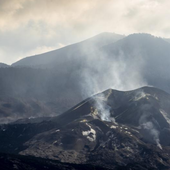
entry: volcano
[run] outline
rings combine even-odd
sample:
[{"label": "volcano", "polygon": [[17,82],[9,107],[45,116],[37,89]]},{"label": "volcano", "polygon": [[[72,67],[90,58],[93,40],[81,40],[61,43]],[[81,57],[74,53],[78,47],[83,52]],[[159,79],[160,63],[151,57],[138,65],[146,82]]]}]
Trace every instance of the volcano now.
[{"label": "volcano", "polygon": [[56,117],[50,118],[45,118],[41,120],[23,120],[15,122],[11,124],[1,125],[0,138],[2,139],[0,142],[0,150],[1,152],[32,156],[51,159],[67,163],[96,165],[110,169],[118,168],[145,169],[170,169],[170,144],[169,140],[170,132],[170,95],[164,91],[151,87],[144,87],[131,91],[120,91],[109,89],[101,93],[99,93],[85,100],[66,112]]}]

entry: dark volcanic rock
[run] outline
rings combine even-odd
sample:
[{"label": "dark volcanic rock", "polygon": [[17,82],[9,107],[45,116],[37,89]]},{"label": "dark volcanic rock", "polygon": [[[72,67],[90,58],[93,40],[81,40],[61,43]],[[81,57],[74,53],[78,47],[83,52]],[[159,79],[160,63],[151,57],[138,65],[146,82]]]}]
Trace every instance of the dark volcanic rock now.
[{"label": "dark volcanic rock", "polygon": [[88,170],[103,170],[106,169],[98,166],[83,164],[74,164],[62,163],[62,162],[45,159],[37,158],[32,157],[15,155],[7,154],[0,154],[0,164],[1,170],[15,170],[13,169],[22,170],[48,170],[46,169],[55,170]]},{"label": "dark volcanic rock", "polygon": [[122,169],[170,169],[170,144],[168,138],[170,131],[169,122],[170,104],[170,95],[158,89],[150,87],[145,87],[132,91],[122,92],[111,89],[87,99],[82,102],[68,111],[56,117],[46,119],[46,121],[37,119],[28,123],[19,121],[18,124],[1,125],[0,138],[0,151],[24,155],[31,155],[37,157],[47,158],[64,162],[72,163],[98,165],[105,168]]}]

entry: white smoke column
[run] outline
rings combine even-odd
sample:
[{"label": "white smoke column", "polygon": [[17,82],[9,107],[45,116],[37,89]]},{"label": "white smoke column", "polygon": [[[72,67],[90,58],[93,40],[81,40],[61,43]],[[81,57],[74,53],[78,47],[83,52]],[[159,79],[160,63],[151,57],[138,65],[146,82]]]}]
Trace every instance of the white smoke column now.
[{"label": "white smoke column", "polygon": [[135,50],[132,57],[129,53],[129,56],[125,55],[123,51],[119,50],[118,54],[116,55],[111,52],[106,53],[107,49],[106,51],[102,48],[97,48],[94,44],[93,50],[94,48],[94,51],[89,53],[88,49],[83,49],[83,46],[81,50],[85,57],[82,59],[85,67],[84,69],[84,66],[80,73],[82,78],[81,82],[81,86],[83,97],[85,98],[110,88],[118,90],[122,90],[124,91],[131,90],[147,85],[144,80],[142,76],[143,67],[145,63],[144,63],[143,59],[140,54],[140,51]]},{"label": "white smoke column", "polygon": [[146,122],[141,125],[144,129],[149,131],[150,135],[154,138],[153,139],[156,143],[159,148],[162,149],[162,145],[161,147],[159,137],[159,132],[155,127],[152,122],[148,121],[149,122]]},{"label": "white smoke column", "polygon": [[96,100],[95,103],[95,107],[97,108],[99,115],[103,121],[106,121],[111,122],[110,115],[110,109],[104,102],[100,100]]},{"label": "white smoke column", "polygon": [[[153,122],[156,120],[152,119],[154,121],[148,120],[148,117],[152,117],[153,113],[150,112],[150,110],[152,106],[151,104],[145,104],[140,107],[140,108],[142,111],[143,115],[141,116],[139,121],[140,127],[148,132],[149,132],[150,135],[160,149],[162,149],[162,147],[160,143],[159,135],[160,133],[156,127]],[[138,91],[138,96],[146,97],[148,95],[143,91],[141,91],[141,95],[140,96]]]},{"label": "white smoke column", "polygon": [[100,96],[92,98],[95,100],[95,106],[94,106],[97,110],[100,118],[104,121],[106,121],[116,123],[114,118],[112,117],[111,116],[110,107],[107,103],[107,97],[103,94],[101,92]]},{"label": "white smoke column", "polygon": [[[123,51],[119,50],[118,54],[116,55],[111,52],[107,52],[106,53],[105,48],[100,48],[100,49],[94,45],[95,46],[90,48],[95,50],[91,50],[89,54],[89,50],[82,47],[82,53],[84,54],[83,63],[82,72],[80,73],[82,78],[81,81],[81,86],[83,98],[86,98],[91,96],[95,94],[110,88],[118,90],[132,90],[143,86],[146,85],[141,75],[142,70],[143,72],[143,67],[144,63],[140,54],[140,52],[135,49],[133,53],[133,58],[130,54],[129,56],[125,55]],[[105,102],[101,102],[100,100],[96,99],[96,108],[101,111],[101,116],[103,120],[110,120],[110,116],[109,118],[110,113],[109,109]]]}]

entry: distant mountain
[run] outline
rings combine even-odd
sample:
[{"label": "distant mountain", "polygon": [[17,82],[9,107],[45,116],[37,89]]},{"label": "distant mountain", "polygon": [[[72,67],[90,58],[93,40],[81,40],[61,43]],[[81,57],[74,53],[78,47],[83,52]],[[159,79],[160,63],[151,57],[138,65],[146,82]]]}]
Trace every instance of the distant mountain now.
[{"label": "distant mountain", "polygon": [[170,43],[170,39],[168,38],[164,38],[164,40],[168,42],[169,43]]},{"label": "distant mountain", "polygon": [[139,89],[131,91],[119,91],[110,89],[96,95],[83,101],[68,111],[57,117],[51,118],[41,122],[33,123],[19,123],[4,125],[0,125],[0,152],[12,153],[24,155],[31,155],[37,157],[47,158],[61,161],[67,163],[86,164],[95,165],[110,169],[118,168],[137,169],[170,169],[170,163],[169,155],[170,151],[170,142],[169,138],[170,134],[170,95],[164,91],[151,87],[144,87]]},{"label": "distant mountain", "polygon": [[0,63],[0,68],[4,68],[9,67],[9,65],[2,63]]},{"label": "distant mountain", "polygon": [[70,60],[74,60],[79,58],[80,56],[89,54],[96,50],[97,50],[103,46],[107,45],[123,38],[125,36],[112,33],[102,33],[98,35],[91,38],[78,43],[74,44],[49,52],[25,58],[20,60],[15,63],[12,64],[12,66],[19,66],[21,67],[26,66],[42,68],[50,67],[50,69],[52,64],[53,68],[55,64],[60,65],[60,64],[64,64],[67,60],[68,63]]},{"label": "distant mountain", "polygon": [[[133,34],[121,39],[117,41],[110,40],[111,38],[107,41],[107,45],[101,40],[103,36],[107,38],[113,34],[102,34],[98,36],[80,43],[63,48],[55,51],[40,55],[36,57],[32,57],[24,59],[13,65],[22,65],[22,62],[29,64],[29,60],[37,66],[40,65],[45,68],[55,68],[58,73],[57,77],[64,77],[67,79],[71,78],[70,82],[77,81],[78,87],[84,90],[85,97],[87,97],[86,93],[90,93],[87,95],[91,95],[97,92],[111,87],[122,90],[134,89],[143,85],[151,85],[162,89],[170,93],[170,72],[169,70],[170,60],[169,56],[170,52],[170,44],[164,40],[160,38],[155,37],[148,34]],[[92,89],[97,83],[98,90]],[[102,41],[102,45],[98,45],[100,41]],[[50,56],[52,56],[52,61]],[[102,80],[102,84],[100,83]],[[91,92],[89,92],[89,88]],[[86,87],[91,86],[93,87]]]},{"label": "distant mountain", "polygon": [[[110,61],[117,62],[117,63],[120,67],[118,67],[118,68],[119,78],[121,83],[124,82],[128,87],[129,83],[133,84],[137,83],[142,82],[146,84],[154,86],[164,90],[168,92],[170,92],[170,70],[168,69],[170,62],[170,56],[169,58],[170,50],[170,44],[163,40],[163,39],[152,36],[148,34],[132,34],[127,37],[112,44],[105,46],[102,50],[105,55],[106,58],[114,58],[114,59]],[[124,67],[123,70],[121,67]],[[120,68],[121,71],[119,71]],[[120,80],[123,79],[125,80]]]}]

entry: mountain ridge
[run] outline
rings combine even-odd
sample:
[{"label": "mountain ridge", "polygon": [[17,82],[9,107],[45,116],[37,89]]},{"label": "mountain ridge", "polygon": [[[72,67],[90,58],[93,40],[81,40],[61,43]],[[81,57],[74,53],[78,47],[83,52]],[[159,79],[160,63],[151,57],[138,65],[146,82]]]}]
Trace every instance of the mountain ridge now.
[{"label": "mountain ridge", "polygon": [[[28,62],[32,59],[34,60],[34,64],[32,61],[32,65],[30,65],[31,67],[35,65],[36,67],[35,58],[39,59],[44,60],[44,55],[46,55],[50,54],[51,59],[54,60],[57,56],[54,55],[58,55],[59,58],[60,53],[66,50],[70,50],[70,48],[78,48],[75,50],[80,50],[80,52],[82,48],[84,48],[92,51],[92,49],[89,49],[90,47],[89,43],[90,44],[96,48],[103,46],[104,44],[108,44],[109,42],[116,41],[124,37],[125,36],[113,33],[102,33],[95,36],[85,40],[81,41],[77,43],[72,44],[65,47],[44,53],[33,56],[27,57],[20,60],[12,64],[12,66],[25,66],[29,66],[27,62]],[[43,64],[38,64],[38,66],[44,65],[48,63],[46,60]],[[21,64],[26,60],[27,60],[25,64],[23,65]],[[55,53],[59,52],[59,55]],[[64,55],[68,55],[66,54],[61,54]],[[50,63],[52,63],[51,61]],[[103,41],[105,42],[102,42]]]},{"label": "mountain ridge", "polygon": [[4,63],[0,63],[0,68],[5,68],[10,67],[10,66]]}]

